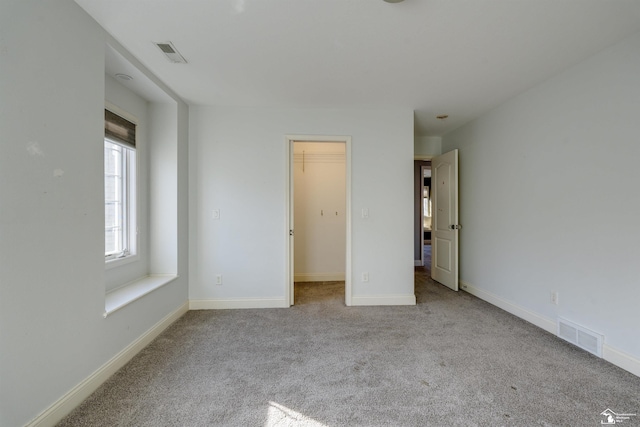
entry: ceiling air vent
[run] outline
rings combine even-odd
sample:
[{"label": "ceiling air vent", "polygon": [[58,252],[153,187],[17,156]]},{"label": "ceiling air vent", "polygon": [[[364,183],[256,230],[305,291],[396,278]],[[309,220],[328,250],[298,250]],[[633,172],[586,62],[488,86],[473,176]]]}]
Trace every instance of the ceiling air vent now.
[{"label": "ceiling air vent", "polygon": [[177,63],[188,63],[185,59],[177,50],[174,45],[170,42],[155,42],[156,46],[161,50],[170,62]]}]

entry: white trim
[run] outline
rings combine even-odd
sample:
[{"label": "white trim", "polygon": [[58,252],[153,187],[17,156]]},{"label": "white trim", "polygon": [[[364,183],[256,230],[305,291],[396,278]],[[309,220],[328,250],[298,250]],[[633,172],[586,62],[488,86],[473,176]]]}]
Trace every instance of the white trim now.
[{"label": "white trim", "polygon": [[302,273],[298,274],[294,274],[294,282],[313,282],[336,281],[345,281],[345,273]]},{"label": "white trim", "polygon": [[415,295],[384,295],[380,296],[352,296],[352,306],[384,306],[407,305],[416,305],[416,299]]},{"label": "white trim", "polygon": [[[136,148],[121,144],[117,141],[105,137],[104,142],[120,146],[122,155],[122,173],[123,213],[124,219],[122,235],[123,239],[123,249],[127,250],[129,254],[122,258],[118,258],[116,253],[105,258],[105,270],[118,267],[139,260],[138,253],[139,241],[140,237],[138,232],[139,228],[138,208],[141,204],[140,193],[138,190],[138,173],[140,162],[139,162]],[[137,120],[134,116],[127,114],[122,110],[106,101],[106,106],[111,106],[111,112],[135,123],[136,125],[136,139],[137,137]]]},{"label": "white trim", "polygon": [[414,160],[429,161],[438,155],[414,155]]},{"label": "white trim", "polygon": [[[414,266],[424,266],[424,262],[421,260],[414,260]],[[424,250],[423,251],[424,253]]]},{"label": "white trim", "polygon": [[640,377],[640,359],[612,347],[607,344],[603,344],[603,359],[639,377]]},{"label": "white trim", "polygon": [[116,258],[105,261],[105,270],[107,270],[138,261],[140,258],[138,254],[126,256],[121,258]]},{"label": "white trim", "polygon": [[285,139],[286,165],[285,184],[285,236],[285,245],[287,252],[285,259],[285,303],[287,307],[292,305],[293,301],[294,281],[292,240],[289,234],[292,222],[291,214],[292,210],[291,201],[293,197],[293,174],[291,169],[294,161],[294,142],[339,142],[345,144],[346,182],[346,235],[345,302],[347,306],[352,306],[352,253],[352,249],[351,182],[351,136],[339,136],[286,134]]},{"label": "white trim", "polygon": [[346,184],[346,247],[345,296],[345,306],[352,306],[352,217],[351,196],[352,174],[351,163],[352,165],[352,141],[350,136],[345,138]]},{"label": "white trim", "polygon": [[131,282],[123,286],[105,293],[105,311],[103,315],[105,318],[114,312],[139,299],[157,289],[177,279],[178,275],[149,275]]},{"label": "white trim", "polygon": [[291,231],[294,227],[292,211],[293,209],[292,201],[294,197],[294,188],[293,181],[294,173],[292,169],[294,164],[294,149],[292,140],[285,136],[286,147],[285,151],[287,154],[285,179],[285,246],[286,250],[285,259],[285,304],[289,307],[293,304],[294,300],[294,246],[294,240],[291,235]]},{"label": "white trim", "polygon": [[166,316],[138,338],[122,350],[89,376],[82,381],[35,418],[27,424],[27,427],[36,427],[53,426],[74,409],[119,369],[123,366],[169,326],[188,311],[188,303],[186,302]]},{"label": "white trim", "polygon": [[285,298],[266,298],[262,299],[215,299],[189,300],[189,310],[206,310],[229,309],[244,309],[267,308],[285,308],[290,307]]},{"label": "white trim", "polygon": [[475,287],[469,283],[464,281],[459,281],[461,289],[510,313],[522,319],[527,321],[540,328],[556,336],[557,326],[555,321],[504,299],[493,294]]}]

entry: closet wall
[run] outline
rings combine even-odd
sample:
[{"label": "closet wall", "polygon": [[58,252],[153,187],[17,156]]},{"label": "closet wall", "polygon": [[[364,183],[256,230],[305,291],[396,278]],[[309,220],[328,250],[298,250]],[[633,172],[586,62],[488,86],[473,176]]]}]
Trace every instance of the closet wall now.
[{"label": "closet wall", "polygon": [[345,280],[346,235],[346,177],[345,144],[333,142],[295,142],[294,149],[294,277],[295,282],[310,281],[332,281]]}]

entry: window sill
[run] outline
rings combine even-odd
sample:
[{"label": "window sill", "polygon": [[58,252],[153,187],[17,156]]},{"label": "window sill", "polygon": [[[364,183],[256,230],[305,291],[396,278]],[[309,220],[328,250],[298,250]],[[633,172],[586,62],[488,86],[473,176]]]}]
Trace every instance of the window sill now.
[{"label": "window sill", "polygon": [[105,270],[111,269],[117,267],[136,261],[138,261],[139,257],[136,253],[135,255],[131,255],[121,258],[117,258],[106,261],[105,262]]},{"label": "window sill", "polygon": [[129,283],[121,287],[108,292],[105,298],[105,311],[103,316],[106,317],[123,307],[139,299],[157,289],[169,283],[178,278],[178,275],[150,275]]}]

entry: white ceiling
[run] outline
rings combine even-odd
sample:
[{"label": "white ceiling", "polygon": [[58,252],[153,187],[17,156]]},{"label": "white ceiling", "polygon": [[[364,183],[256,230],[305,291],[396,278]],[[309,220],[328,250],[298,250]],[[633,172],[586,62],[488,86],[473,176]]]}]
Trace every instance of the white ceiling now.
[{"label": "white ceiling", "polygon": [[[409,0],[396,4],[373,0],[75,0],[102,26],[157,76],[190,104],[226,106],[364,108],[405,108],[415,110],[416,135],[440,135],[459,126],[619,40],[640,30],[640,0]],[[171,64],[153,43],[172,41],[189,64]],[[449,114],[443,123],[434,117],[439,114]]]}]

